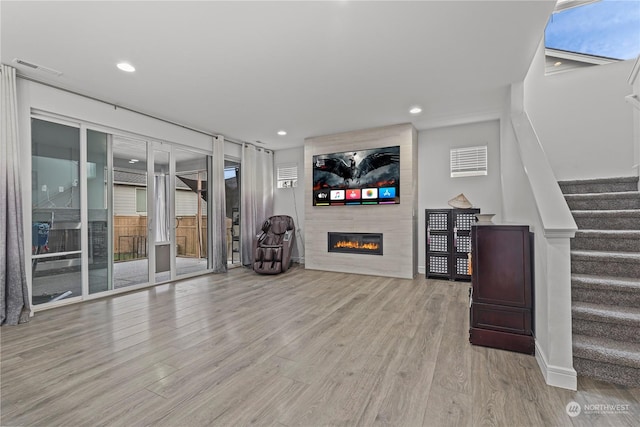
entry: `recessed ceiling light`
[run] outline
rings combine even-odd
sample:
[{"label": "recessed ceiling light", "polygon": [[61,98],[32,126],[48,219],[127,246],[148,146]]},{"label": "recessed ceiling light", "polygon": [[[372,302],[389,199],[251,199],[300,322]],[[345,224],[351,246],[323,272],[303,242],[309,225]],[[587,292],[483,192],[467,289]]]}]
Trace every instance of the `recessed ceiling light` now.
[{"label": "recessed ceiling light", "polygon": [[278,135],[283,136],[287,135],[287,132],[284,130],[279,130],[277,133]]},{"label": "recessed ceiling light", "polygon": [[554,63],[554,66],[557,67],[561,65],[563,63],[560,61],[558,61]]},{"label": "recessed ceiling light", "polygon": [[138,159],[130,159],[130,163],[135,163],[139,161]]},{"label": "recessed ceiling light", "polygon": [[122,63],[118,63],[117,66],[120,70],[127,72],[134,72],[135,70],[135,66],[134,68],[131,64],[124,62],[120,62]]},{"label": "recessed ceiling light", "polygon": [[408,111],[412,114],[418,114],[422,112],[422,108],[418,106],[414,106]]}]

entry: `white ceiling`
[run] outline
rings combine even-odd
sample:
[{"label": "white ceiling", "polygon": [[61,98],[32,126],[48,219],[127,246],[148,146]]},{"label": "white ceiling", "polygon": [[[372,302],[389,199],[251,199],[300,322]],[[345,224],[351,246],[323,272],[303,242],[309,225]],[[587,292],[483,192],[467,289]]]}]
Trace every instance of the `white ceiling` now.
[{"label": "white ceiling", "polygon": [[[481,113],[500,106],[509,84],[523,79],[556,1],[536,0],[532,1],[434,1],[230,2],[57,2],[0,2],[2,62],[16,67],[20,74],[199,129],[251,142],[260,140],[273,149],[301,146],[305,137],[412,121],[419,130],[449,119]],[[60,78],[11,63],[15,57],[63,72]],[[128,61],[138,69],[134,74],[124,73],[114,66],[119,61]],[[421,105],[424,113],[414,117],[407,112],[412,105]],[[275,132],[284,128],[289,134],[281,138]]]}]

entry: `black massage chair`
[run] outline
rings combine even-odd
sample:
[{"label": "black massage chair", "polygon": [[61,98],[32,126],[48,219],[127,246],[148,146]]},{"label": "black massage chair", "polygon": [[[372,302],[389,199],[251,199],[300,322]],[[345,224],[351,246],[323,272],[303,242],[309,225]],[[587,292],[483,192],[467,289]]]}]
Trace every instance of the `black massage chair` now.
[{"label": "black massage chair", "polygon": [[291,263],[291,259],[293,244],[295,240],[295,228],[293,220],[290,216],[282,215],[272,216],[262,225],[262,232],[255,237],[253,244],[254,261],[253,268],[255,272],[262,274],[278,274],[287,271]]}]

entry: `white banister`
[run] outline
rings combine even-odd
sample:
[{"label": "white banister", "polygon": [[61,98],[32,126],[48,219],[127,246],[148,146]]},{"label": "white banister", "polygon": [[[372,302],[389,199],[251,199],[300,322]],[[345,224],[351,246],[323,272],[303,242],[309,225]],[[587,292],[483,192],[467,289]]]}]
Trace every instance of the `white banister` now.
[{"label": "white banister", "polygon": [[577,374],[573,367],[571,305],[571,267],[570,240],[575,234],[577,227],[535,131],[522,105],[518,101],[518,91],[514,90],[511,119],[517,153],[504,161],[520,162],[524,176],[523,186],[528,184],[530,191],[525,188],[519,190],[530,195],[531,210],[525,213],[527,221],[533,225],[535,233],[535,315],[536,359],[547,384],[573,390],[577,389]]},{"label": "white banister", "polygon": [[[638,176],[640,176],[640,77],[639,79],[640,71],[640,54],[636,59],[636,60],[629,77],[628,82],[632,89],[632,94],[626,96],[625,99],[633,108],[633,116],[634,126],[633,130],[634,158],[634,167]],[[637,188],[640,190],[640,180]]]},{"label": "white banister", "polygon": [[577,226],[563,196],[540,142],[526,112],[520,112],[512,115],[512,123],[520,151],[522,163],[535,199],[537,211],[546,237],[565,237],[570,238],[574,237]]}]

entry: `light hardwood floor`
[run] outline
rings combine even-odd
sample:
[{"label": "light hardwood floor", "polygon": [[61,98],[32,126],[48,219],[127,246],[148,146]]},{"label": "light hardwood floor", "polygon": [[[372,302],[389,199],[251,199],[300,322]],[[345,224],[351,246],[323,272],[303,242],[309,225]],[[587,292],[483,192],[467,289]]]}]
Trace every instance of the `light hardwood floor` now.
[{"label": "light hardwood floor", "polygon": [[[469,345],[467,283],[426,280],[423,275],[411,280],[311,271],[296,266],[281,276],[259,276],[245,269],[235,269],[224,275],[211,275],[146,290],[38,313],[28,324],[1,328],[1,425],[80,426],[234,426],[238,425],[313,426],[448,426],[569,426],[573,425],[640,426],[640,391],[580,378],[578,393],[546,386],[534,357]],[[571,400],[583,405],[625,404],[612,414],[598,413],[569,417],[564,409]]]}]

